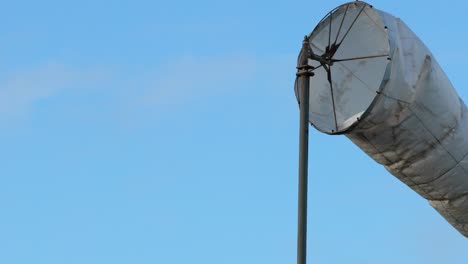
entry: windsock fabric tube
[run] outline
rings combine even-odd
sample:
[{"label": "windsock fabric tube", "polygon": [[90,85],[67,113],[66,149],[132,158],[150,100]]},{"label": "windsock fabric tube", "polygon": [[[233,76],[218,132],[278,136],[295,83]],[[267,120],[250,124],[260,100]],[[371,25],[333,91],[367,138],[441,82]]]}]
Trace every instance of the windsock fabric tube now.
[{"label": "windsock fabric tube", "polygon": [[392,174],[424,198],[452,225],[461,233],[468,238],[468,114],[466,106],[460,98],[447,77],[426,46],[400,19],[376,9],[364,2],[359,1],[341,5],[329,13],[316,27],[308,37],[313,53],[309,61],[315,75],[310,81],[309,118],[311,124],[321,132],[329,134],[344,134],[372,158],[383,166]]}]

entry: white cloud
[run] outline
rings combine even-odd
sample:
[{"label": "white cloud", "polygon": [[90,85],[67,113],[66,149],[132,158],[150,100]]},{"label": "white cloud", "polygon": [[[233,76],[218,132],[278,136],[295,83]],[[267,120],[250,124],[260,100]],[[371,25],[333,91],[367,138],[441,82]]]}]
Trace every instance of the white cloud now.
[{"label": "white cloud", "polygon": [[215,95],[233,89],[238,89],[244,86],[253,78],[256,71],[256,61],[250,57],[242,56],[230,56],[228,57],[186,57],[167,64],[155,72],[152,81],[149,86],[145,88],[140,101],[146,105],[160,106],[184,103],[188,100],[195,100],[205,96]]},{"label": "white cloud", "polygon": [[8,119],[13,120],[25,117],[29,112],[33,110],[35,104],[56,95],[60,94],[63,90],[75,87],[81,84],[90,83],[101,79],[102,72],[94,70],[84,71],[77,70],[58,63],[47,63],[34,68],[11,74],[5,77],[4,80],[0,80],[0,120]]},{"label": "white cloud", "polygon": [[55,64],[48,64],[26,72],[18,73],[8,76],[6,80],[0,83],[0,117],[5,118],[14,118],[22,116],[28,112],[34,103],[51,96],[56,93],[70,81],[71,77],[71,73],[67,71],[63,65]]},{"label": "white cloud", "polygon": [[[8,75],[0,80],[0,122],[8,119],[16,120],[26,117],[33,111],[39,102],[45,102],[49,99],[67,93],[72,90],[75,103],[86,105],[89,98],[97,98],[105,103],[105,112],[126,123],[149,118],[145,112],[149,110],[152,116],[161,115],[177,106],[200,100],[224,97],[230,93],[245,93],[247,89],[254,89],[258,84],[258,80],[277,79],[277,75],[287,74],[282,67],[288,62],[282,57],[264,60],[256,56],[233,55],[227,56],[184,57],[163,63],[154,68],[147,68],[129,67],[125,65],[115,66],[106,65],[98,67],[94,66],[78,67],[57,63],[49,63]],[[88,112],[80,113],[83,115],[92,114]],[[68,100],[70,96],[63,99]]]}]

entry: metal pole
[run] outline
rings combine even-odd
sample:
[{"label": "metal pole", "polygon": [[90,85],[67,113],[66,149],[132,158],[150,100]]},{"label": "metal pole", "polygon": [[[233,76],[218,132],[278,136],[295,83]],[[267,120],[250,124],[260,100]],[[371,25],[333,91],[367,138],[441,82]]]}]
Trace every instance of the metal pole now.
[{"label": "metal pole", "polygon": [[310,71],[312,67],[308,65],[308,60],[313,54],[310,47],[307,36],[305,36],[303,43],[300,57],[297,64],[298,87],[300,110],[299,160],[298,212],[298,224],[297,247],[297,264],[306,264],[307,236],[307,200],[308,178],[308,149],[309,127],[309,92],[310,78],[314,74]]}]

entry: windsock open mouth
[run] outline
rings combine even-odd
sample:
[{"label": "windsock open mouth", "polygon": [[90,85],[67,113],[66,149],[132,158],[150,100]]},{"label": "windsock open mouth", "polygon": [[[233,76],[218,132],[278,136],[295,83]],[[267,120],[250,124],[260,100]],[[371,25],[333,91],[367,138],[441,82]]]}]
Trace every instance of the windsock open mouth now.
[{"label": "windsock open mouth", "polygon": [[316,27],[309,36],[309,42],[314,55],[309,61],[309,65],[313,66],[314,75],[310,83],[310,123],[320,131],[329,134],[341,134],[350,129],[362,119],[370,109],[384,82],[386,71],[390,61],[390,46],[387,30],[378,11],[368,4],[360,1],[345,4],[338,7],[329,13]]}]

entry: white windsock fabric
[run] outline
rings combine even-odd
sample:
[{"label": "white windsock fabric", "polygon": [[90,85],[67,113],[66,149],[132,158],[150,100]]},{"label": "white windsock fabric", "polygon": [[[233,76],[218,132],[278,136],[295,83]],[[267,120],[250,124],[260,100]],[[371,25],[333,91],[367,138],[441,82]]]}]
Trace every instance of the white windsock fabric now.
[{"label": "white windsock fabric", "polygon": [[398,18],[376,9],[364,2],[352,2],[338,7],[326,16],[317,26],[309,37],[312,51],[321,58],[309,61],[314,68],[315,76],[311,77],[310,88],[310,123],[320,131],[329,134],[344,134],[372,158],[384,166],[388,171],[423,197],[451,224],[461,233],[468,237],[468,110],[443,71],[423,42]]}]

